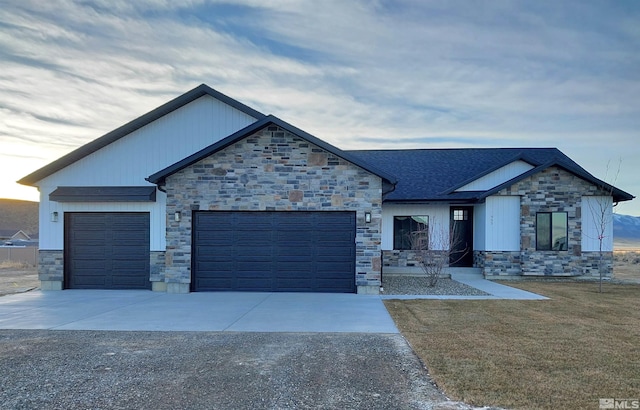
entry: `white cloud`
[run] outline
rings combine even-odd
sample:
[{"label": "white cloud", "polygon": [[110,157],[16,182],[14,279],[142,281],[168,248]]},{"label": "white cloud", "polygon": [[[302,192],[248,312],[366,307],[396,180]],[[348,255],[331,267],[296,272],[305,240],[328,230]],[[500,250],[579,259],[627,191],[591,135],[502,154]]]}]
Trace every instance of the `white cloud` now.
[{"label": "white cloud", "polygon": [[[29,167],[12,176],[15,180],[30,171],[152,109],[203,82],[265,113],[271,113],[342,148],[368,147],[417,147],[425,137],[451,137],[450,146],[469,145],[468,140],[479,146],[557,146],[582,164],[596,164],[602,158],[636,155],[640,112],[636,99],[640,92],[638,7],[622,10],[620,3],[598,4],[575,2],[495,2],[487,3],[404,1],[400,2],[376,1],[189,1],[150,0],[134,1],[43,2],[11,0],[0,12],[0,144],[23,144],[11,152],[38,152]],[[620,178],[621,186],[640,192],[636,181]],[[628,162],[632,173],[640,171],[634,160],[623,160],[623,169]]]}]

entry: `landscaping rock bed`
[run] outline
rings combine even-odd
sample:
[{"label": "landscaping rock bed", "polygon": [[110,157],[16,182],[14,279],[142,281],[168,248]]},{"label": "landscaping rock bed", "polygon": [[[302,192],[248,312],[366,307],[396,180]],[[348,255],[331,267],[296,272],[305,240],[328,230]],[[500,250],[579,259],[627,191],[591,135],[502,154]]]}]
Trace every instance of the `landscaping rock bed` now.
[{"label": "landscaping rock bed", "polygon": [[419,276],[399,275],[385,275],[382,280],[383,290],[382,294],[387,295],[446,295],[469,296],[485,296],[489,294],[451,279],[445,278],[439,279],[435,287],[428,286],[428,278]]}]

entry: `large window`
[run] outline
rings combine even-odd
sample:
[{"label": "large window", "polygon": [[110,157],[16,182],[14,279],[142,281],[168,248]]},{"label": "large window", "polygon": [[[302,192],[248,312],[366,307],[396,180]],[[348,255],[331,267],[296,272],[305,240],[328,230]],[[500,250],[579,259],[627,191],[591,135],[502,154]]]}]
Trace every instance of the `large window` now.
[{"label": "large window", "polygon": [[544,250],[565,251],[569,248],[567,242],[568,236],[568,218],[566,212],[541,212],[536,214],[536,250]]},{"label": "large window", "polygon": [[412,242],[416,236],[420,236],[421,241],[428,240],[427,232],[428,230],[428,216],[394,216],[394,250],[408,250],[412,249]]}]

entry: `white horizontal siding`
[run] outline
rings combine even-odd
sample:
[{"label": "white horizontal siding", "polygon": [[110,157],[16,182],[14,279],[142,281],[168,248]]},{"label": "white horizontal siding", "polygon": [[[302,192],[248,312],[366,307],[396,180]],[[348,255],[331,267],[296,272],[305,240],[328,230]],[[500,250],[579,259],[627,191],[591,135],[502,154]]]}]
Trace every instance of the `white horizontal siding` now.
[{"label": "white horizontal siding", "polygon": [[[393,222],[394,216],[416,216],[429,215],[430,230],[434,228],[435,232],[442,233],[448,237],[450,224],[449,217],[449,205],[433,205],[411,204],[391,204],[383,203],[382,210],[382,250],[393,250]],[[430,244],[435,249],[444,249],[443,244]]]},{"label": "white horizontal siding", "polygon": [[[55,173],[39,182],[40,198],[40,249],[57,250],[63,249],[63,212],[151,212],[151,250],[165,250],[165,229],[166,221],[165,210],[166,194],[158,192],[157,203],[62,203],[49,201],[49,194],[59,186],[138,186],[151,185],[145,178],[226,137],[256,121],[256,119],[209,96],[203,96],[141,128]],[[50,220],[52,211],[59,212],[59,222],[53,224]]]},{"label": "white horizontal siding", "polygon": [[613,251],[613,217],[612,196],[582,196],[581,217],[582,221],[582,251],[599,251],[600,247],[600,241],[599,237],[602,236],[602,251]]},{"label": "white horizontal siding", "polygon": [[535,167],[525,161],[515,161],[490,173],[469,183],[458,189],[455,191],[486,191],[512,179]]},{"label": "white horizontal siding", "polygon": [[478,250],[497,251],[519,251],[521,247],[520,242],[521,237],[520,232],[520,196],[491,196],[486,199],[485,206],[485,228],[484,250],[477,248]]}]

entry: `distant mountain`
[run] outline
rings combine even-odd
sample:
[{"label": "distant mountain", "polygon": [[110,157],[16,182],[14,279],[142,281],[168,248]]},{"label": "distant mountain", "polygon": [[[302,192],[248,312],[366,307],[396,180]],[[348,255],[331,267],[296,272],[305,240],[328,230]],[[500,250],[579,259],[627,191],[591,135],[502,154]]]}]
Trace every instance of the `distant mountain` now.
[{"label": "distant mountain", "polygon": [[21,230],[31,236],[37,236],[39,231],[38,228],[38,202],[26,201],[10,199],[0,199],[0,230]]},{"label": "distant mountain", "polygon": [[636,239],[640,240],[640,217],[637,217],[625,215],[614,214],[613,219],[614,238]]},{"label": "distant mountain", "polygon": [[614,214],[613,219],[614,248],[619,249],[629,248],[640,249],[640,217],[637,217],[625,215]]}]

